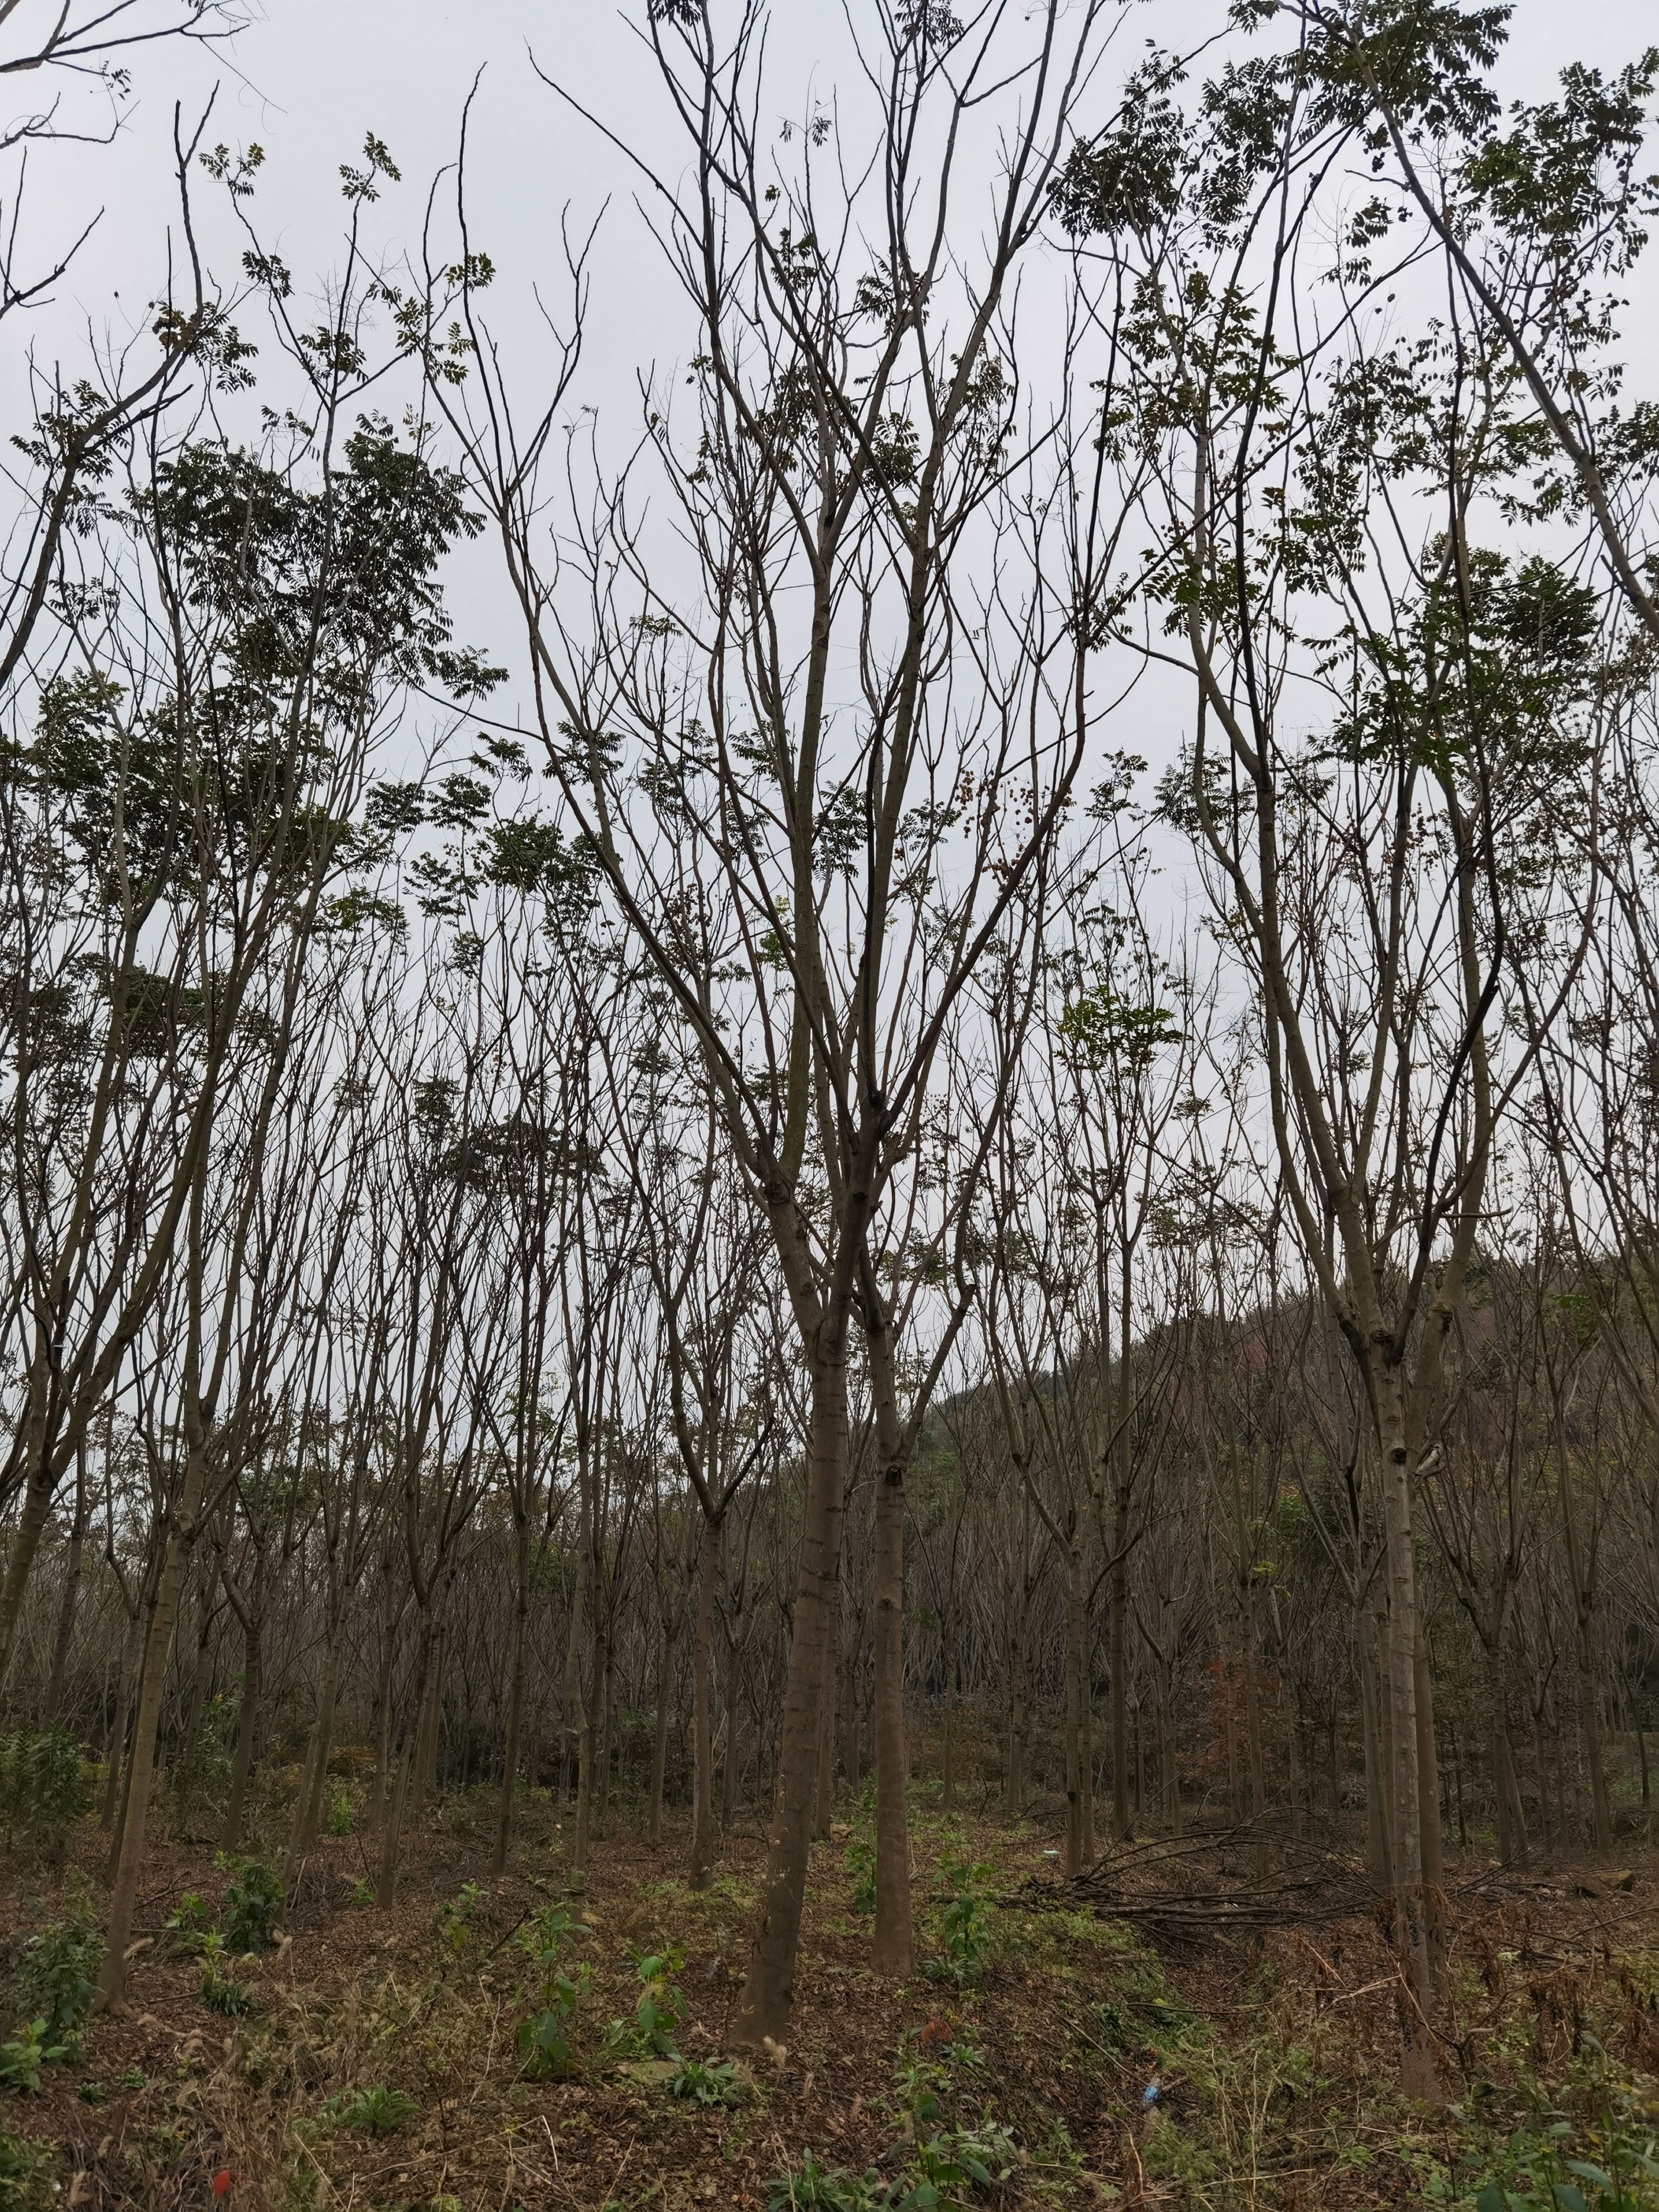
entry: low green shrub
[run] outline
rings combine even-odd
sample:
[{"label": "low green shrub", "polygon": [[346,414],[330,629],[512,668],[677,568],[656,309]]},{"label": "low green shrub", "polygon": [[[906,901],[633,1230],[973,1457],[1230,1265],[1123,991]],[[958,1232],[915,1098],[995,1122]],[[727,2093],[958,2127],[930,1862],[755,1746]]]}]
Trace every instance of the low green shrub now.
[{"label": "low green shrub", "polygon": [[226,1949],[234,1955],[264,1951],[273,1946],[284,1902],[283,1885],[277,1869],[260,1857],[226,1863],[234,1869],[223,1899],[223,1929]]},{"label": "low green shrub", "polygon": [[216,1932],[206,1938],[202,1949],[203,1972],[198,1990],[202,2002],[210,2009],[232,2018],[246,2017],[254,2010],[255,2001],[252,1992],[228,1970],[223,1938]]},{"label": "low green shrub", "polygon": [[680,1954],[672,1948],[635,1959],[635,1972],[640,1987],[632,2022],[621,2020],[611,2022],[609,2039],[612,2050],[635,2057],[678,2057],[673,2039],[687,2016],[684,1999],[672,1978],[684,1964]]},{"label": "low green shrub", "polygon": [[70,2054],[67,2045],[46,2043],[46,2023],[43,2017],[21,2023],[9,2039],[0,2043],[0,2087],[22,2093],[40,2089],[42,2066],[60,2062]]},{"label": "low green shrub", "polygon": [[738,2101],[741,2092],[732,2063],[727,2061],[703,2062],[681,2057],[664,2087],[670,2096],[707,2107],[724,2107]]},{"label": "low green shrub", "polygon": [[84,1895],[76,1898],[60,1919],[46,1923],[20,1945],[0,1994],[0,2024],[41,2017],[45,2021],[45,2042],[74,2051],[89,2012],[105,1948],[103,1936],[94,1917],[90,1899]]},{"label": "low green shrub", "polygon": [[91,1808],[93,1777],[73,1737],[60,1728],[39,1731],[18,1730],[0,1737],[0,1821],[9,1849],[21,1843],[54,1858],[62,1858],[70,1827]]},{"label": "low green shrub", "polygon": [[53,2179],[52,2169],[56,2161],[52,2145],[26,2138],[0,2128],[0,2212],[47,2212],[58,2200],[59,2185]]},{"label": "low green shrub", "polygon": [[402,2090],[374,2086],[344,2093],[331,2101],[325,2115],[338,2125],[377,2136],[392,2133],[403,2125],[417,2110],[415,2100]]}]

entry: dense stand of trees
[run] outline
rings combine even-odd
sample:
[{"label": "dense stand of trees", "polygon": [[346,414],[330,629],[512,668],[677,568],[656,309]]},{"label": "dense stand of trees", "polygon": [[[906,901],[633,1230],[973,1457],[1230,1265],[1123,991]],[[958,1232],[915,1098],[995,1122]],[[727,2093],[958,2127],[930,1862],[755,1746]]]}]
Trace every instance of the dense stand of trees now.
[{"label": "dense stand of trees", "polygon": [[[1310,1],[1250,9],[1210,74],[1156,50],[1109,94],[1113,17],[1103,6],[854,10],[843,91],[763,142],[763,11],[656,0],[650,66],[678,146],[638,172],[679,318],[637,422],[577,437],[592,252],[572,244],[544,358],[499,338],[461,161],[401,272],[368,242],[398,168],[377,137],[345,168],[346,259],[312,306],[262,236],[257,155],[178,138],[190,294],[155,313],[155,365],[50,394],[26,450],[0,629],[0,1042],[8,1162],[0,1231],[8,1445],[0,1479],[0,1706],[15,1726],[68,1729],[106,1761],[112,2005],[155,1826],[275,1840],[300,1884],[343,1764],[362,1783],[381,1905],[434,1789],[491,1792],[486,1864],[509,1863],[527,1790],[555,1791],[573,1868],[609,1823],[641,1820],[706,1882],[735,1821],[765,1825],[769,1873],[735,2034],[783,2033],[811,1845],[840,1792],[874,1784],[877,1965],[910,1964],[909,1781],[1015,1817],[1056,1798],[1071,1872],[1128,1833],[1218,1819],[1362,1839],[1398,1944],[1405,2078],[1428,2093],[1448,1846],[1607,1849],[1648,1781],[1649,1683],[1659,1630],[1659,981],[1652,407],[1624,389],[1618,327],[1658,196],[1641,159],[1659,56],[1506,112],[1492,92],[1502,11]],[[498,574],[501,668],[452,634],[446,563],[465,540]],[[234,301],[196,258],[204,189],[246,233]]]}]

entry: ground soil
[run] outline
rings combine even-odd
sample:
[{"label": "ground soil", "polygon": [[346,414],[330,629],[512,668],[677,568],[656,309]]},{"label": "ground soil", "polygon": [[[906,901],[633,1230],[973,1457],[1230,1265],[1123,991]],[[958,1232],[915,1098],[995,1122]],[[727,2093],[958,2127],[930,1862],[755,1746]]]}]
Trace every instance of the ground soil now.
[{"label": "ground soil", "polygon": [[[209,1843],[159,1847],[143,1883],[129,2011],[88,2024],[81,2048],[29,2094],[0,2094],[0,2130],[52,2148],[58,2204],[284,2212],[325,2205],[397,2212],[783,2203],[860,2204],[926,2180],[918,2148],[968,2135],[999,2154],[990,2179],[956,2185],[962,2204],[1328,2208],[1475,2202],[1492,2174],[1534,2185],[1513,2144],[1550,2125],[1563,2148],[1634,2143],[1629,2204],[1659,2203],[1640,2166],[1659,2069],[1659,1868],[1640,1851],[1614,1863],[1504,1875],[1474,1855],[1449,1870],[1444,2010],[1436,2027],[1446,2107],[1407,2108],[1395,2089],[1398,1993],[1381,1923],[1351,1861],[1233,1835],[1192,1853],[1128,1852],[1080,1888],[1060,1883],[1054,1828],[916,1807],[914,1856],[920,1969],[902,1988],[872,1976],[858,1885],[868,1818],[856,1808],[815,1851],[791,2039],[732,2078],[729,2107],[674,2098],[635,2043],[639,1957],[668,1950],[683,2015],[666,2038],[686,2059],[720,2060],[764,1846],[755,1828],[730,1837],[712,1887],[695,1894],[683,1881],[686,1835],[672,1821],[654,1850],[614,1812],[580,1887],[571,1881],[554,1805],[532,1805],[513,1871],[489,1880],[489,1793],[443,1799],[418,1820],[392,1911],[357,1900],[371,1854],[360,1836],[330,1837],[307,1869],[276,1949],[233,1967],[252,2009],[233,2019],[204,2003],[201,1960],[181,1954],[165,1924],[188,1891],[216,1912],[228,1880]],[[568,2074],[531,2079],[517,2035],[540,2001],[525,1933],[560,1905],[586,1920],[567,1962],[579,1980]],[[0,1860],[0,1905],[15,1944],[98,1875],[101,1839],[86,1823],[62,1872]],[[356,2092],[401,2092],[376,2133]],[[803,2180],[804,2154],[842,2181]]]}]

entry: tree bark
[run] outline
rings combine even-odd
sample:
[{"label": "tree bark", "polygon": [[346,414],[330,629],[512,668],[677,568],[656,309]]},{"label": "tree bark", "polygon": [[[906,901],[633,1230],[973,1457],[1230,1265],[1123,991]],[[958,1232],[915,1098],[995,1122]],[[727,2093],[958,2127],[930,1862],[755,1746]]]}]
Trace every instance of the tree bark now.
[{"label": "tree bark", "polygon": [[826,1613],[836,1587],[841,1508],[845,1494],[848,1431],[845,1341],[839,1337],[820,1352],[812,1370],[806,1497],[790,1651],[779,1741],[778,1769],[759,1923],[729,2038],[738,2047],[759,2048],[765,2040],[783,2043],[790,2030],[799,1927],[811,1847]]},{"label": "tree bark", "polygon": [[904,1463],[895,1437],[890,1455],[884,1453],[876,1486],[873,1602],[874,1731],[876,1760],[876,1908],[872,1959],[875,1971],[901,1980],[912,1970],[913,1953],[908,1820],[908,1764],[903,1705],[902,1601],[903,1598]]},{"label": "tree bark", "polygon": [[714,1744],[712,1715],[714,1624],[720,1559],[720,1529],[704,1519],[697,1561],[692,1684],[693,1801],[689,1880],[692,1889],[706,1888],[711,1876],[714,1850]]},{"label": "tree bark", "polygon": [[48,1729],[56,1727],[62,1703],[82,1576],[84,1539],[89,1511],[89,1501],[86,1480],[86,1449],[84,1437],[77,1449],[76,1504],[48,1676],[42,1704],[42,1726]]},{"label": "tree bark", "polygon": [[1390,1729],[1394,1941],[1402,1978],[1398,2005],[1401,2039],[1401,2085],[1407,2095],[1437,2101],[1440,2091],[1428,2023],[1433,1994],[1424,1886],[1421,1792],[1416,1689],[1416,1648],[1419,1629],[1410,1471],[1403,1403],[1397,1374],[1385,1369],[1375,1383],[1381,1451],[1387,1575]]},{"label": "tree bark", "polygon": [[[1066,1552],[1065,1657],[1065,1782],[1067,1808],[1064,1864],[1066,1878],[1076,1879],[1085,1867],[1084,1801],[1086,1781],[1085,1771],[1084,1593],[1085,1565],[1080,1532],[1073,1528]],[[1120,1708],[1119,1683],[1115,1667],[1113,1709],[1115,1735]],[[1115,1772],[1115,1818],[1116,1814],[1117,1776]],[[1114,1651],[1119,1643],[1114,1623]]]},{"label": "tree bark", "polygon": [[520,1514],[515,1526],[515,1592],[501,1793],[491,1867],[497,1877],[506,1869],[511,1844],[520,1757],[525,1683],[531,1556],[527,1517]]},{"label": "tree bark", "polygon": [[162,1695],[185,1575],[196,1538],[206,1477],[205,1451],[198,1443],[188,1449],[182,1494],[169,1531],[143,1655],[128,1770],[130,1778],[112,1889],[105,1955],[95,2001],[99,2011],[117,2012],[124,2008],[137,1887],[144,1855]]},{"label": "tree bark", "polygon": [[648,1819],[648,1840],[653,1850],[660,1846],[664,1806],[664,1793],[669,1728],[670,1697],[672,1686],[672,1644],[665,1624],[659,1658],[656,1705]]},{"label": "tree bark", "polygon": [[228,1853],[240,1848],[246,1789],[252,1765],[256,1726],[263,1693],[263,1609],[257,1596],[242,1623],[245,1649],[242,1686],[237,1737],[221,1845]]}]

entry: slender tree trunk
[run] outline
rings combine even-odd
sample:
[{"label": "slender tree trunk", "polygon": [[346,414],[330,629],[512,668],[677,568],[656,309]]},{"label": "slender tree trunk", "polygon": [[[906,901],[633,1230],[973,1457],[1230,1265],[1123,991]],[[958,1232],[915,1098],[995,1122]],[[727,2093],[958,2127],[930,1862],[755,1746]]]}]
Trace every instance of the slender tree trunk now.
[{"label": "slender tree trunk", "polygon": [[520,1757],[525,1684],[531,1559],[531,1547],[527,1519],[520,1514],[515,1529],[515,1593],[501,1794],[492,1861],[492,1873],[498,1877],[506,1869],[511,1844]]},{"label": "slender tree trunk", "polygon": [[714,1821],[713,1653],[714,1615],[720,1563],[720,1528],[705,1519],[702,1523],[697,1562],[692,1681],[693,1786],[692,1826],[689,1879],[693,1889],[706,1888],[711,1875],[714,1850]]},{"label": "slender tree trunk", "polygon": [[244,1623],[244,1665],[238,1729],[221,1845],[228,1853],[240,1849],[246,1789],[252,1761],[256,1727],[263,1694],[263,1605],[256,1601]]},{"label": "slender tree trunk", "polygon": [[563,1733],[562,1796],[571,1810],[574,1808],[580,1787],[580,1737],[586,1701],[582,1662],[585,1644],[590,1541],[585,1478],[583,1504],[567,1638],[563,1683]]},{"label": "slender tree trunk", "polygon": [[[1080,1532],[1073,1527],[1066,1551],[1064,1678],[1065,1718],[1064,1771],[1066,1805],[1066,1819],[1064,1868],[1067,1879],[1076,1879],[1085,1866],[1085,1751],[1084,1556]],[[1118,1711],[1117,1682],[1114,1678],[1114,1726]]]},{"label": "slender tree trunk", "polygon": [[834,1814],[836,1759],[839,1717],[837,1690],[840,1673],[841,1603],[839,1585],[834,1600],[828,1609],[826,1626],[828,1643],[824,1661],[815,1804],[814,1835],[822,1839],[830,1836]]},{"label": "slender tree trunk", "polygon": [[197,1777],[197,1747],[211,1676],[211,1635],[218,1568],[216,1559],[200,1597],[196,1656],[176,1743],[173,1760],[175,1828],[180,1840],[189,1840],[191,1800]]},{"label": "slender tree trunk", "polygon": [[1596,1852],[1606,1853],[1613,1849],[1612,1814],[1605,1769],[1589,1606],[1580,1619],[1577,1644],[1580,1722],[1590,1787],[1593,1844]]},{"label": "slender tree trunk", "polygon": [[848,1437],[845,1341],[839,1337],[820,1351],[812,1372],[806,1495],[788,1668],[785,1685],[775,1790],[761,1910],[750,1959],[729,2039],[748,2049],[787,2040],[791,2024],[795,1966],[811,1844],[826,1609],[832,1601],[839,1563],[835,1553],[845,1492]]},{"label": "slender tree trunk", "polygon": [[61,1708],[82,1577],[84,1539],[90,1505],[86,1479],[86,1445],[83,1438],[77,1450],[76,1504],[47,1680],[41,1710],[42,1726],[48,1729],[56,1726]]},{"label": "slender tree trunk", "polygon": [[[121,1659],[118,1710],[108,1747],[105,1793],[100,1824],[106,1833],[112,1835],[114,1848],[119,1848],[115,1834],[118,1809],[125,1802],[125,1778],[130,1765],[130,1740],[135,1697],[145,1634],[154,1608],[145,1601],[142,1592],[130,1617]],[[109,1870],[113,1876],[113,1855]]]},{"label": "slender tree trunk", "polygon": [[1129,1798],[1129,1765],[1127,1704],[1128,1586],[1127,1582],[1127,1499],[1121,1482],[1116,1490],[1113,1522],[1114,1559],[1110,1579],[1110,1648],[1113,1781],[1113,1836],[1120,1842],[1130,1834],[1132,1817]]},{"label": "slender tree trunk", "polygon": [[1399,2014],[1401,2043],[1401,2085],[1407,2095],[1437,2101],[1440,2094],[1428,2022],[1433,1996],[1422,1858],[1421,1771],[1419,1767],[1415,1665],[1419,1621],[1409,1459],[1399,1376],[1389,1369],[1376,1377],[1375,1397],[1379,1416],[1388,1597],[1390,1729],[1394,1937],[1401,1974]]},{"label": "slender tree trunk", "polygon": [[331,1620],[320,1698],[310,1735],[301,1790],[296,1801],[283,1879],[285,1887],[292,1888],[304,1859],[314,1847],[319,1829],[331,1741],[341,1662],[341,1624],[337,1615]]},{"label": "slender tree trunk", "polygon": [[878,1470],[876,1487],[873,1619],[876,1783],[876,1908],[872,1959],[876,1971],[900,1980],[910,1972],[913,1957],[908,1817],[908,1761],[903,1705],[902,1600],[903,1596],[904,1468],[896,1437]]},{"label": "slender tree trunk", "polygon": [[1165,1790],[1167,1811],[1172,1837],[1180,1838],[1184,1831],[1173,1684],[1169,1673],[1159,1668],[1164,1703],[1159,1728],[1165,1763]]},{"label": "slender tree trunk", "polygon": [[1354,1629],[1359,1666],[1367,1817],[1367,1867],[1372,1879],[1384,1890],[1393,1889],[1393,1865],[1387,1807],[1387,1769],[1382,1741],[1383,1702],[1380,1677],[1378,1625],[1373,1611],[1363,1605],[1356,1610]]},{"label": "slender tree trunk", "polygon": [[33,1421],[28,1452],[29,1473],[25,1487],[22,1508],[10,1536],[3,1577],[0,1579],[0,1686],[3,1686],[12,1653],[27,1583],[46,1530],[58,1482],[51,1466],[51,1450],[42,1422]]},{"label": "slender tree trunk", "polygon": [[1008,1656],[1009,1697],[1009,1751],[1006,1778],[1005,1814],[1010,1820],[1018,1820],[1024,1812],[1030,1723],[1029,1698],[1025,1656],[1025,1603],[1018,1600]]},{"label": "slender tree trunk", "polygon": [[593,1775],[590,1788],[590,1803],[593,1809],[593,1832],[604,1835],[609,1810],[612,1771],[612,1729],[616,1653],[614,1611],[608,1606],[596,1653],[596,1668],[600,1686],[597,1729],[593,1748]]},{"label": "slender tree trunk", "polygon": [[1421,1829],[1420,1849],[1430,1970],[1434,1989],[1438,1991],[1443,1978],[1445,1948],[1445,1902],[1443,1843],[1438,1764],[1436,1747],[1431,1682],[1425,1633],[1419,1613],[1414,1643],[1413,1659],[1417,1749]]},{"label": "slender tree trunk", "polygon": [[665,1624],[659,1658],[655,1718],[648,1819],[648,1839],[653,1850],[660,1846],[664,1806],[664,1797],[672,1668],[672,1644]]},{"label": "slender tree trunk", "polygon": [[375,1896],[377,1909],[388,1911],[395,1903],[398,1856],[403,1827],[410,1800],[432,1675],[434,1638],[428,1614],[421,1629],[410,1720],[398,1755],[385,1814]]},{"label": "slender tree trunk", "polygon": [[421,1745],[421,1756],[415,1802],[417,1807],[435,1794],[441,1726],[444,1676],[447,1646],[447,1628],[439,1628],[434,1638],[425,1726]]},{"label": "slender tree trunk", "polygon": [[143,1862],[162,1695],[185,1575],[195,1541],[206,1478],[205,1452],[198,1443],[188,1450],[181,1498],[169,1528],[141,1670],[131,1749],[128,1760],[129,1786],[111,1894],[106,1953],[96,1996],[97,2009],[113,2012],[123,2008],[138,1883]]}]

